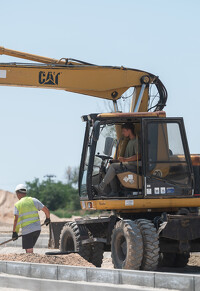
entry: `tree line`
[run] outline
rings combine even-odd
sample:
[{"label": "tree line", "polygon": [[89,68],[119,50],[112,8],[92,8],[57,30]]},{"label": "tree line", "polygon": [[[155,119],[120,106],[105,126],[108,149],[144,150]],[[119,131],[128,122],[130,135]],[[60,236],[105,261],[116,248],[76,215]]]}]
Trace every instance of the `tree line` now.
[{"label": "tree line", "polygon": [[50,211],[56,211],[62,215],[58,216],[63,216],[67,213],[72,213],[80,210],[80,202],[79,198],[77,185],[78,179],[78,168],[74,168],[68,167],[65,174],[67,182],[65,183],[58,181],[53,180],[51,175],[47,176],[47,178],[41,181],[37,177],[32,181],[26,182],[27,191],[29,196],[36,198],[49,208]]}]

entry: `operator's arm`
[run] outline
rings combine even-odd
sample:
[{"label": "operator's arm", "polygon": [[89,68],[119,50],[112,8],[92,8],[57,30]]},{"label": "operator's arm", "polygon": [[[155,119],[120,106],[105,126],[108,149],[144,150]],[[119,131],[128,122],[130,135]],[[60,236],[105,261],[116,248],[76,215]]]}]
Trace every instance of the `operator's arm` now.
[{"label": "operator's arm", "polygon": [[137,154],[139,155],[134,155],[130,157],[125,158],[123,157],[119,157],[119,161],[122,162],[129,162],[136,161],[141,159],[141,154]]}]

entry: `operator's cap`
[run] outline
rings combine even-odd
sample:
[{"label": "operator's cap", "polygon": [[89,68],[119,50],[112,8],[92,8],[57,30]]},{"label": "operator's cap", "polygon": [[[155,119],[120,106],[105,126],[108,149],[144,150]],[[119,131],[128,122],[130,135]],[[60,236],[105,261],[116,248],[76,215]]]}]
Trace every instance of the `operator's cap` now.
[{"label": "operator's cap", "polygon": [[24,184],[20,184],[16,186],[15,191],[16,193],[18,191],[22,193],[26,194],[27,190],[25,185]]}]

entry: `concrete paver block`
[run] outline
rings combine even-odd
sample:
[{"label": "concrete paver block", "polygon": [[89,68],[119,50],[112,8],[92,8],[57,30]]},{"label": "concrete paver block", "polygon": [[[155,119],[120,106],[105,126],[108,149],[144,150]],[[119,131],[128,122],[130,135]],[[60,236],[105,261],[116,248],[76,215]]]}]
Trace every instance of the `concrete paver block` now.
[{"label": "concrete paver block", "polygon": [[7,262],[5,261],[0,261],[0,272],[6,273],[7,271]]},{"label": "concrete paver block", "polygon": [[20,276],[3,275],[3,277],[0,273],[0,287],[14,288],[15,291],[22,288],[30,291],[42,291],[44,290],[53,291],[57,290],[62,291],[95,291],[103,291],[101,290],[108,291],[158,291],[161,289],[156,289],[149,287],[144,288],[139,286],[121,285],[116,285],[101,283],[74,282],[63,281],[51,280],[44,279],[19,277]]},{"label": "concrete paver block", "polygon": [[[35,279],[22,277],[14,276],[1,276],[0,274],[0,287],[3,287],[12,288],[17,291],[18,289],[23,290],[21,289],[32,291],[41,291],[40,286],[41,284],[40,279]],[[44,290],[46,290],[45,288]]]},{"label": "concrete paver block", "polygon": [[30,263],[18,262],[13,262],[9,261],[11,262],[7,262],[7,267],[6,269],[8,274],[12,274],[28,277],[30,277],[30,270],[31,268]]},{"label": "concrete paver block", "polygon": [[158,288],[175,289],[183,291],[195,291],[193,287],[193,276],[191,275],[174,274],[168,273],[155,273],[155,287]]},{"label": "concrete paver block", "polygon": [[86,268],[77,267],[73,266],[58,266],[58,280],[78,281],[85,281],[87,280],[86,273]]},{"label": "concrete paver block", "polygon": [[112,270],[96,268],[87,268],[87,272],[86,270],[87,276],[87,281],[90,282],[108,283],[114,284],[118,284],[120,283],[119,274],[118,270]]},{"label": "concrete paver block", "polygon": [[154,287],[154,272],[133,271],[130,270],[120,270],[119,275],[120,273],[120,283],[123,284],[135,285],[142,286]]},{"label": "concrete paver block", "polygon": [[31,277],[35,278],[39,278],[48,279],[57,280],[57,269],[58,269],[57,265],[49,264],[43,264],[31,263],[30,274]]},{"label": "concrete paver block", "polygon": [[200,276],[196,275],[194,277],[194,290],[196,291],[200,291]]}]

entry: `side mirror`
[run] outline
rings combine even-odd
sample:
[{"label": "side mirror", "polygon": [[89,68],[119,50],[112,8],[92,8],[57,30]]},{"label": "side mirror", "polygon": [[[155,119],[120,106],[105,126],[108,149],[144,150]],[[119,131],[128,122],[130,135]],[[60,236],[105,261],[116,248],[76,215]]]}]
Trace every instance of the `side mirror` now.
[{"label": "side mirror", "polygon": [[114,139],[110,137],[106,137],[104,149],[103,153],[108,156],[111,156],[112,155],[112,151],[114,143]]}]

